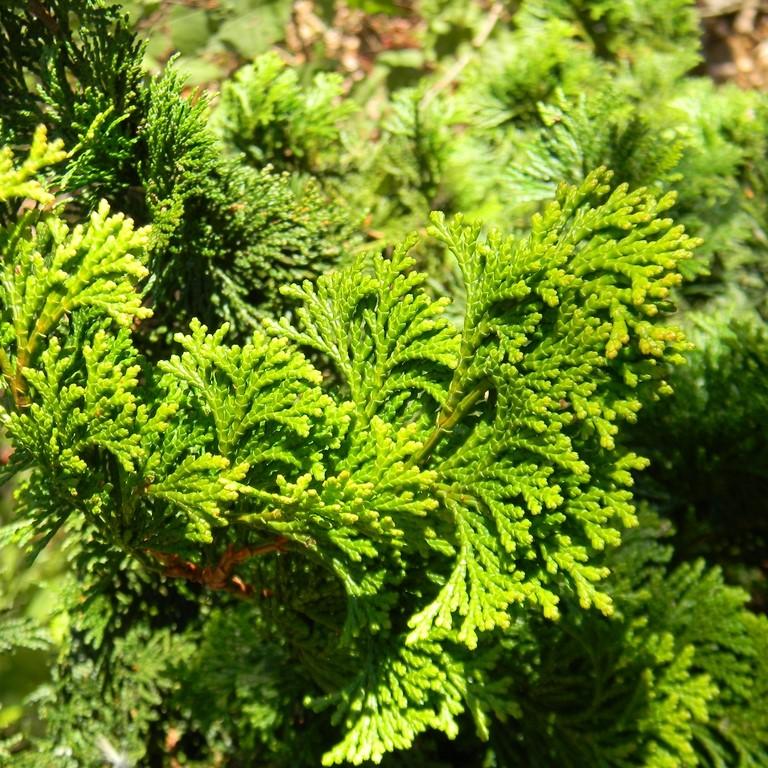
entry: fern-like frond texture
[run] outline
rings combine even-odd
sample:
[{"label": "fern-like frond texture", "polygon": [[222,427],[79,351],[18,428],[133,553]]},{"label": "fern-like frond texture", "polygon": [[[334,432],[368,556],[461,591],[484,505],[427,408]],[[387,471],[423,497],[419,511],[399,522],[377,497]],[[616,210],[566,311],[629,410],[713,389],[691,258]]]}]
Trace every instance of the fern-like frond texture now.
[{"label": "fern-like frond texture", "polygon": [[[338,6],[275,0],[266,12],[287,21],[297,67],[275,52],[259,55],[223,81],[215,99],[190,91],[183,75],[187,54],[149,74],[150,53],[114,0],[6,0],[0,11],[0,481],[9,483],[0,505],[0,674],[49,665],[15,700],[0,695],[0,762],[22,767],[157,764],[307,766],[649,768],[762,768],[768,764],[768,622],[753,610],[764,606],[766,526],[754,520],[766,504],[768,334],[766,330],[766,98],[694,76],[699,37],[693,0],[525,0],[510,4],[422,0],[402,19],[366,15],[366,8],[404,12],[389,0]],[[238,32],[228,16],[257,2],[157,8],[175,44],[201,21],[222,40]],[[262,9],[242,28],[261,40]],[[345,75],[329,72],[338,52]]]},{"label": "fern-like frond texture", "polygon": [[50,204],[55,197],[36,179],[36,175],[43,169],[64,159],[66,155],[61,141],[48,142],[45,126],[38,126],[33,136],[28,155],[20,167],[15,166],[12,148],[5,146],[0,151],[0,202],[5,202],[14,198],[31,200],[41,204]]},{"label": "fern-like frond texture", "polygon": [[[562,605],[613,613],[611,591],[600,583],[611,573],[603,555],[636,520],[630,487],[644,460],[621,444],[620,424],[634,422],[642,404],[669,391],[663,375],[687,347],[680,331],[664,323],[680,267],[696,243],[665,216],[674,199],[611,184],[610,172],[598,169],[577,186],[562,186],[525,236],[511,237],[435,213],[429,235],[457,261],[463,280],[463,317],[456,323],[447,298],[433,298],[412,254],[419,238],[411,238],[389,255],[365,255],[312,281],[284,288],[296,308],[295,320],[268,321],[244,343],[228,344],[229,325],[211,331],[197,320],[174,338],[179,352],[153,366],[136,351],[132,335],[151,314],[140,293],[151,238],[102,204],[84,226],[69,228],[54,211],[32,210],[3,234],[3,369],[9,384],[6,424],[16,448],[10,467],[32,469],[22,492],[25,513],[46,537],[63,525],[86,525],[99,540],[160,571],[248,596],[255,588],[232,576],[231,567],[261,552],[278,551],[275,569],[304,567],[329,600],[341,601],[333,634],[335,650],[313,659],[311,677],[326,681],[324,694],[308,700],[314,708],[330,707],[343,738],[324,758],[325,763],[379,761],[390,751],[407,749],[426,729],[456,735],[462,713],[471,712],[482,735],[521,709],[507,689],[513,675],[489,683],[497,656],[486,641],[518,632],[525,615],[558,618]],[[672,634],[660,631],[649,638],[638,665],[659,670],[648,720],[634,718],[629,730],[648,730],[647,748],[660,765],[691,755],[691,722],[702,722],[714,689],[707,674],[692,674],[693,651],[676,645]],[[279,579],[278,570],[243,565],[254,579]],[[640,626],[621,627],[633,639]],[[249,542],[238,555],[235,541]]]},{"label": "fern-like frond texture", "polygon": [[[646,462],[616,444],[620,422],[634,422],[643,397],[667,392],[658,361],[678,362],[686,345],[677,329],[655,322],[670,307],[670,289],[679,282],[678,265],[695,243],[663,216],[673,198],[655,199],[646,192],[609,187],[607,173],[598,170],[579,187],[562,189],[522,241],[480,232],[480,228],[435,217],[432,231],[456,256],[466,281],[466,310],[462,330],[445,320],[445,302],[429,300],[403,248],[389,260],[377,256],[366,270],[361,263],[289,292],[303,301],[297,331],[286,322],[267,324],[272,334],[289,337],[329,358],[354,409],[349,433],[377,436],[385,426],[406,451],[396,472],[418,472],[415,499],[423,498],[419,519],[410,495],[390,505],[393,522],[389,544],[407,570],[415,554],[435,572],[435,593],[424,592],[423,605],[409,620],[408,645],[450,638],[475,649],[483,632],[509,628],[515,604],[532,604],[554,619],[562,595],[574,595],[583,609],[594,605],[607,614],[612,610],[610,598],[598,585],[609,569],[595,563],[595,552],[619,542],[619,527],[633,524],[632,473]],[[368,557],[386,553],[376,541],[387,529],[378,532]],[[411,532],[400,542],[394,536],[406,527]],[[371,451],[369,462],[382,462],[379,453]]]},{"label": "fern-like frond texture", "polygon": [[242,152],[258,168],[270,163],[280,170],[325,171],[337,156],[341,123],[356,110],[354,102],[342,99],[343,79],[338,73],[317,73],[306,90],[300,86],[297,71],[288,67],[276,53],[271,52],[257,57],[253,63],[242,68],[223,86],[219,103],[213,118],[214,129],[226,143]]},{"label": "fern-like frond texture", "polygon": [[[259,101],[260,85],[274,74],[276,82],[265,98],[265,114],[259,119],[271,135],[292,137],[265,141],[265,155],[254,169],[240,163],[240,130],[214,132],[206,97],[199,94],[184,95],[185,83],[172,62],[159,77],[145,78],[142,73],[144,46],[130,29],[127,17],[118,6],[99,0],[52,0],[32,5],[14,0],[0,9],[0,58],[9,63],[0,74],[0,141],[22,146],[39,123],[68,149],[66,165],[47,169],[74,219],[97,209],[103,199],[141,225],[153,224],[148,263],[155,277],[149,289],[156,316],[145,328],[149,348],[160,337],[170,344],[174,332],[184,329],[194,316],[215,325],[227,320],[244,340],[265,312],[278,312],[285,307],[278,290],[284,283],[312,278],[339,260],[356,219],[340,201],[326,194],[313,174],[326,142],[339,139],[337,123],[351,111],[349,100],[337,104],[341,86],[337,75],[318,75],[312,92],[301,90],[293,73],[275,57],[266,57],[253,71],[265,70],[250,87],[245,69],[239,77],[245,92]],[[306,167],[301,178],[289,176],[294,164],[277,162],[286,152]],[[29,84],[34,83],[39,98],[30,97]],[[223,99],[234,108],[241,96]],[[10,221],[13,213],[0,211],[0,217]],[[241,89],[234,80],[225,91]],[[8,162],[8,150],[4,150],[1,168]]]}]

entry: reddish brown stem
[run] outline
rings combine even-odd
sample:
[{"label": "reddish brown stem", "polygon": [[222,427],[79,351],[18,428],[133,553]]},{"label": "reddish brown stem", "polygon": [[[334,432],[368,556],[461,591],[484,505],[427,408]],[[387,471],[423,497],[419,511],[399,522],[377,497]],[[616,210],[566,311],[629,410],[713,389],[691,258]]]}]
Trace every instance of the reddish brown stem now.
[{"label": "reddish brown stem", "polygon": [[6,466],[9,462],[14,452],[14,447],[10,445],[3,445],[0,449],[0,466]]},{"label": "reddish brown stem", "polygon": [[59,24],[56,20],[43,5],[39,0],[29,0],[29,11],[54,35],[58,35],[60,32]]},{"label": "reddish brown stem", "polygon": [[236,565],[251,558],[270,553],[283,551],[288,540],[283,537],[279,537],[272,542],[256,547],[248,547],[237,549],[229,545],[216,565],[202,567],[175,554],[151,550],[146,551],[164,566],[164,575],[170,578],[181,578],[196,583],[213,590],[227,591],[240,597],[248,597],[253,594],[254,588],[232,572]]}]

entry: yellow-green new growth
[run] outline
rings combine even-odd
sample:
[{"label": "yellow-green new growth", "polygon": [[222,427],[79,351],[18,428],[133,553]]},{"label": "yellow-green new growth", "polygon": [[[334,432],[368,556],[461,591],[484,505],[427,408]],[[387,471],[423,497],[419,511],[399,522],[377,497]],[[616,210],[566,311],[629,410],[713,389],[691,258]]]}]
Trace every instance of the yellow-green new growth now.
[{"label": "yellow-green new growth", "polygon": [[15,198],[32,200],[43,205],[49,205],[55,198],[36,177],[42,169],[62,161],[67,157],[67,153],[63,148],[63,143],[60,139],[49,143],[45,126],[39,125],[35,132],[27,156],[19,167],[15,165],[13,152],[10,147],[0,148],[0,201],[6,201]]},{"label": "yellow-green new growth", "polygon": [[[144,262],[148,228],[135,229],[132,221],[121,214],[111,215],[107,201],[102,201],[87,223],[70,228],[59,216],[32,208],[22,215],[16,225],[1,233],[0,248],[3,258],[0,274],[0,332],[7,348],[0,354],[0,366],[17,403],[24,404],[27,398],[25,370],[33,364],[46,340],[57,331],[58,325],[75,311],[91,308],[111,317],[122,327],[152,314],[135,287],[149,275]],[[48,144],[45,129],[41,126],[36,132],[26,159],[19,168],[14,168],[9,149],[3,150],[0,168],[0,199],[11,200],[22,196],[48,205],[54,198],[35,177],[45,167],[66,157],[59,141]]]},{"label": "yellow-green new growth", "polygon": [[[608,185],[609,172],[598,169],[577,187],[564,186],[523,238],[508,237],[435,214],[430,232],[457,259],[467,301],[460,326],[448,319],[449,298],[432,298],[410,252],[418,238],[412,238],[390,255],[361,256],[345,267],[284,291],[296,303],[295,320],[268,321],[242,345],[227,345],[228,325],[211,332],[198,320],[174,340],[182,349],[154,367],[139,357],[130,335],[133,322],[149,315],[138,286],[148,273],[142,259],[147,233],[101,205],[86,224],[72,229],[53,213],[29,212],[4,237],[0,289],[4,369],[14,397],[8,422],[19,466],[32,467],[34,488],[47,477],[66,484],[66,506],[47,496],[36,513],[52,530],[69,514],[82,514],[102,537],[168,574],[230,588],[226,570],[194,562],[242,537],[252,544],[246,551],[287,551],[286,567],[304,567],[317,579],[335,584],[343,599],[334,643],[354,660],[371,641],[379,644],[363,673],[327,698],[346,734],[324,762],[380,760],[387,751],[406,748],[426,728],[456,733],[458,715],[467,708],[487,733],[487,717],[509,713],[502,700],[484,700],[471,680],[484,678],[455,658],[513,630],[516,611],[528,606],[554,620],[564,599],[610,614],[614,606],[599,584],[610,573],[598,553],[620,541],[619,527],[635,523],[631,474],[646,462],[616,442],[620,424],[635,419],[643,393],[662,391],[657,360],[678,361],[685,344],[680,332],[657,322],[671,307],[667,294],[694,242],[663,216],[672,200]],[[253,591],[240,581],[240,595]]]}]

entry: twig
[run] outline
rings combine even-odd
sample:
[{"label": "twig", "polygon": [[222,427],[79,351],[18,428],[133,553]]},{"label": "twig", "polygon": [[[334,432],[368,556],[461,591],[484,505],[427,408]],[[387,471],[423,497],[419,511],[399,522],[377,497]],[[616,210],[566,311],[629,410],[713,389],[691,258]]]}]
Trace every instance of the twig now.
[{"label": "twig", "polygon": [[60,33],[60,28],[58,23],[56,20],[42,4],[39,0],[29,0],[29,10],[54,36],[58,36]]},{"label": "twig", "polygon": [[179,555],[152,550],[146,551],[164,566],[164,575],[171,578],[181,578],[196,583],[213,590],[227,591],[240,597],[249,597],[253,592],[253,587],[232,573],[236,565],[251,558],[272,552],[283,552],[288,540],[283,537],[279,537],[272,542],[256,547],[248,547],[237,549],[229,545],[217,564],[211,566],[201,567],[194,563],[183,559]]},{"label": "twig", "polygon": [[463,70],[469,63],[474,52],[481,48],[488,39],[501,16],[504,8],[502,3],[497,2],[492,5],[483,23],[472,40],[470,49],[465,51],[434,85],[427,91],[421,101],[421,107],[427,107],[438,94],[456,81]]}]

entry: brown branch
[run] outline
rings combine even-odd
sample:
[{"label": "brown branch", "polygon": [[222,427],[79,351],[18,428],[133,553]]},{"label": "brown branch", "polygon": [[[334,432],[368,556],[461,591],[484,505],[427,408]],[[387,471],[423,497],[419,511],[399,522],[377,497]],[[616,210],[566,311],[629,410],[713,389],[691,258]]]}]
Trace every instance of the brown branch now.
[{"label": "brown branch", "polygon": [[229,592],[243,598],[252,596],[254,588],[232,572],[238,564],[254,557],[274,552],[283,552],[288,540],[284,537],[279,537],[272,542],[256,547],[247,547],[236,549],[230,544],[215,565],[202,567],[175,554],[148,549],[147,552],[164,566],[163,574],[169,578],[181,578],[201,585],[209,589]]},{"label": "brown branch", "polygon": [[59,35],[60,29],[58,22],[56,20],[42,4],[39,0],[29,0],[29,11],[55,36]]},{"label": "brown branch", "polygon": [[14,452],[14,447],[11,445],[3,445],[0,449],[0,466],[6,466],[9,462]]}]

